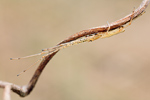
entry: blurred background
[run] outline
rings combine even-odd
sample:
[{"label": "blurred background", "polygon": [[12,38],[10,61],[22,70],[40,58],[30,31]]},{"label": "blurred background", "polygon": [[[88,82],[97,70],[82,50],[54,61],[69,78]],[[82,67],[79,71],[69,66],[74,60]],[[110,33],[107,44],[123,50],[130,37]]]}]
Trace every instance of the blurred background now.
[{"label": "blurred background", "polygon": [[[85,43],[64,49],[57,53],[46,67],[43,72],[36,86],[29,96],[26,97],[22,100],[150,100],[150,44],[150,33],[149,29],[150,25],[150,7],[148,7],[145,14],[134,21],[130,27],[126,28],[125,32],[109,38],[101,39],[95,41],[91,43]],[[138,7],[142,0],[12,0],[0,0],[0,80],[14,83],[18,85],[26,85],[31,78],[38,65],[38,64],[18,77],[16,75],[28,67],[42,56],[39,56],[26,59],[9,61],[10,57],[21,57],[41,52],[42,49],[54,46],[67,37],[82,30],[106,24],[107,20],[110,23],[127,15],[133,11],[134,7]],[[22,98],[11,92],[12,100],[21,100]],[[2,98],[3,93],[3,89],[0,89],[0,98]]]}]

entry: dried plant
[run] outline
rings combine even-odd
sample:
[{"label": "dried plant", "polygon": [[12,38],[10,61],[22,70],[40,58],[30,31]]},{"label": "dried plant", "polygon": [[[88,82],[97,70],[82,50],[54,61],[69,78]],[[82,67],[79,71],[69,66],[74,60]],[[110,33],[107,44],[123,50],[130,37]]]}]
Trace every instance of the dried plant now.
[{"label": "dried plant", "polygon": [[[92,28],[91,29],[83,30],[77,33],[72,35],[69,37],[65,39],[61,42],[55,46],[51,48],[43,49],[42,52],[37,54],[24,57],[16,58],[11,58],[11,60],[18,59],[20,59],[35,56],[47,53],[46,55],[45,55],[32,65],[33,67],[33,65],[41,60],[42,60],[38,67],[29,83],[27,85],[21,86],[15,85],[15,84],[2,81],[0,81],[0,88],[4,88],[4,100],[10,100],[10,90],[11,90],[16,93],[22,97],[29,95],[34,88],[43,70],[47,64],[58,51],[64,48],[74,45],[79,44],[85,42],[91,42],[97,39],[102,38],[110,37],[111,36],[117,34],[121,32],[124,32],[126,27],[130,25],[131,25],[132,21],[139,17],[140,16],[144,13],[145,13],[145,10],[148,5],[150,1],[150,0],[143,0],[140,6],[136,9],[134,9],[132,13],[123,18],[109,24],[108,22],[106,25]],[[22,71],[25,72],[26,70]]]}]

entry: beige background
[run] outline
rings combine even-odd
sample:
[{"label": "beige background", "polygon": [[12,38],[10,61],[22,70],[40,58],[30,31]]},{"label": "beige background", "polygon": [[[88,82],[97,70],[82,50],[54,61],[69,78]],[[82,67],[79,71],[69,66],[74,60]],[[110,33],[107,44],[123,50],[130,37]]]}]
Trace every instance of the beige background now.
[{"label": "beige background", "polygon": [[[32,93],[23,99],[24,100],[150,100],[150,35],[150,7],[148,7],[145,14],[133,22],[131,26],[127,28],[125,32],[106,39],[100,39],[91,43],[82,44],[61,50],[50,62],[45,69]],[[37,66],[37,65],[32,68],[25,73],[18,77],[16,75],[36,61],[41,56],[15,61],[10,61],[9,57],[17,57],[24,56],[41,52],[41,49],[54,46],[59,42],[69,36],[84,29],[103,25],[107,23],[107,20],[110,23],[123,17],[132,12],[134,7],[138,7],[142,0],[0,0],[0,80],[11,82],[20,85],[24,85],[28,83],[34,72]],[[19,96],[11,92],[12,100],[21,100]],[[2,99],[2,95],[3,89],[0,89],[0,99]]]}]

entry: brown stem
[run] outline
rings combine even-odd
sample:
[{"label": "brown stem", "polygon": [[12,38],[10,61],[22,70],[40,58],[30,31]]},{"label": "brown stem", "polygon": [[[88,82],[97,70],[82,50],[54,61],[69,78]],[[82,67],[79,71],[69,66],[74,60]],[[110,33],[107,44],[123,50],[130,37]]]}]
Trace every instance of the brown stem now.
[{"label": "brown stem", "polygon": [[[72,41],[81,37],[92,34],[100,32],[107,32],[108,28],[110,31],[115,29],[128,23],[132,20],[136,19],[137,18],[141,15],[142,15],[148,5],[150,1],[150,0],[143,0],[140,6],[135,10],[134,11],[134,12],[130,14],[123,18],[109,24],[109,26],[107,25],[100,26],[98,27],[85,30],[83,30],[77,33],[72,35],[61,42],[59,44],[65,43],[71,41]],[[133,15],[133,19],[132,17]]]},{"label": "brown stem", "polygon": [[[59,44],[66,43],[70,41],[72,41],[84,36],[100,32],[105,32],[109,29],[110,30],[114,30],[122,26],[128,24],[126,23],[130,23],[133,20],[139,17],[144,12],[150,1],[150,0],[143,0],[140,6],[135,10],[134,11],[134,12],[121,19],[111,23],[112,24],[102,26],[94,28],[88,29],[89,30],[84,30],[72,35],[66,39],[59,43]],[[2,81],[0,81],[0,88],[4,88],[8,85],[12,86],[11,87],[11,90],[16,93],[22,97],[24,97],[30,94],[31,92],[34,88],[43,70],[47,64],[58,51],[57,51],[53,53],[52,54],[47,56],[43,59],[38,67],[29,83],[27,85],[21,86],[15,85],[15,84]]]}]

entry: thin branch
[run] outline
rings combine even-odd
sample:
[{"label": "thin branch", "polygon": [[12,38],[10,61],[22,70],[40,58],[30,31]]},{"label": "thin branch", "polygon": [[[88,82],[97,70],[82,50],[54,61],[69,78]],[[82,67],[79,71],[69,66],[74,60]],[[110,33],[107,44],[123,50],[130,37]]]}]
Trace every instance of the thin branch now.
[{"label": "thin branch", "polygon": [[[100,32],[107,32],[108,28],[110,31],[118,28],[119,28],[119,27],[129,23],[132,17],[133,14],[133,19],[131,20],[133,20],[137,18],[144,12],[150,1],[150,0],[143,0],[140,6],[132,13],[123,18],[111,23],[110,22],[110,26],[107,25],[97,27],[86,30],[84,30],[72,35],[61,42],[59,44],[65,43],[71,41],[72,41],[79,38],[84,36],[89,35]],[[109,28],[110,27],[110,30]]]},{"label": "thin branch", "polygon": [[[120,28],[123,27],[125,27],[131,24],[132,20],[136,19],[137,18],[141,15],[142,15],[148,5],[150,1],[150,0],[143,0],[140,6],[130,14],[125,17],[121,19],[111,23],[108,25],[106,25],[98,27],[93,28],[86,30],[84,30],[72,35],[58,44],[58,45],[70,42],[70,41],[74,41],[80,38],[85,37],[89,35],[97,35],[97,33],[101,33],[102,35],[107,33],[110,32],[117,32],[112,34],[116,34],[120,32]],[[41,62],[34,74],[32,78],[28,84],[23,86],[19,86],[12,83],[11,83],[0,81],[0,88],[5,88],[8,84],[11,85],[11,90],[16,93],[22,97],[24,97],[30,94],[31,92],[34,88],[43,70],[47,64],[52,58],[59,50],[56,51],[49,55],[44,58]],[[118,31],[115,31],[116,30]]]},{"label": "thin branch", "polygon": [[10,95],[11,85],[9,84],[8,83],[5,87],[3,96],[3,100],[11,100]]}]

